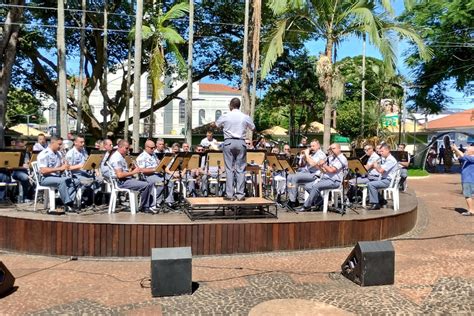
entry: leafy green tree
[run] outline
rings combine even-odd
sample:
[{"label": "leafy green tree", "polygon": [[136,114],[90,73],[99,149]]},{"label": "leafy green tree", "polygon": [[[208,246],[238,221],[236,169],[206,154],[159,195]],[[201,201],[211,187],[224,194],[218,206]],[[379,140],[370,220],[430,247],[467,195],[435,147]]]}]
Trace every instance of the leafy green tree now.
[{"label": "leafy green tree", "polygon": [[7,126],[13,126],[20,123],[26,123],[27,119],[26,115],[31,115],[29,122],[32,123],[42,124],[46,121],[43,116],[43,110],[41,107],[41,103],[30,93],[24,90],[12,88],[9,91],[7,101],[7,112],[6,114]]},{"label": "leafy green tree", "polygon": [[450,100],[446,93],[452,79],[454,83],[453,88],[459,91],[463,91],[467,94],[472,93],[472,83],[474,79],[473,50],[472,46],[474,25],[474,6],[472,1],[458,0],[447,1],[441,0],[421,0],[409,11],[401,19],[412,24],[414,28],[418,29],[420,36],[424,38],[429,48],[433,51],[434,55],[432,59],[428,61],[421,58],[420,50],[414,45],[407,61],[409,65],[413,67],[416,78],[410,99],[414,101],[417,107],[435,113],[446,107]]},{"label": "leafy green tree", "polygon": [[325,40],[325,50],[318,59],[317,66],[318,82],[325,95],[324,118],[324,147],[328,146],[330,141],[331,113],[339,91],[335,87],[339,81],[337,71],[333,68],[336,57],[335,51],[338,45],[346,38],[354,35],[362,37],[367,33],[369,41],[381,52],[388,70],[394,68],[395,62],[395,56],[390,35],[395,33],[412,41],[418,45],[421,56],[425,58],[429,56],[421,39],[418,35],[409,25],[400,23],[391,18],[386,12],[391,10],[390,1],[380,1],[385,7],[380,7],[376,1],[364,0],[350,0],[346,1],[330,0],[272,0],[269,4],[275,14],[279,17],[264,49],[265,58],[262,68],[262,75],[265,76],[270,70],[274,62],[283,53],[284,41],[289,40],[304,40],[321,38]]}]

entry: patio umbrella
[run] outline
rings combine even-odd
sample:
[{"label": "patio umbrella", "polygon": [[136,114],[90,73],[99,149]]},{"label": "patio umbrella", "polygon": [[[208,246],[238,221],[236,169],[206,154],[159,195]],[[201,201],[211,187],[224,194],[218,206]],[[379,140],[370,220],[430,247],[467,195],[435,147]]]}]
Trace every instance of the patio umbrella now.
[{"label": "patio umbrella", "polygon": [[[307,127],[306,129],[306,124],[301,125],[301,129],[309,133],[323,133],[324,131],[324,126],[323,124],[316,121],[309,123],[308,129]],[[338,132],[335,130],[336,129],[330,128],[331,134],[334,134]]]},{"label": "patio umbrella", "polygon": [[261,134],[266,135],[286,135],[288,132],[288,130],[282,127],[278,126],[273,126],[272,128],[266,129],[261,132]]}]

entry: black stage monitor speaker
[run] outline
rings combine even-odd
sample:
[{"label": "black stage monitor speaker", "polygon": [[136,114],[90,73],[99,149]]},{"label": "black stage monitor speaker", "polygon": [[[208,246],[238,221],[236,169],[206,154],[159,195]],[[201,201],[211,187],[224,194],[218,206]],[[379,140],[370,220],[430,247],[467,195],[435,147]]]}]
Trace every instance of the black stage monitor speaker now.
[{"label": "black stage monitor speaker", "polygon": [[175,248],[152,248],[151,273],[151,291],[153,297],[172,296],[187,294],[192,294],[192,260],[191,247],[179,247]]},{"label": "black stage monitor speaker", "polygon": [[364,241],[358,243],[341,266],[343,275],[360,286],[387,285],[394,283],[394,249],[392,243],[389,241],[372,241],[368,242]]},{"label": "black stage monitor speaker", "polygon": [[14,276],[13,276],[3,263],[4,262],[0,261],[0,297],[2,297],[9,293],[13,288],[15,280]]}]

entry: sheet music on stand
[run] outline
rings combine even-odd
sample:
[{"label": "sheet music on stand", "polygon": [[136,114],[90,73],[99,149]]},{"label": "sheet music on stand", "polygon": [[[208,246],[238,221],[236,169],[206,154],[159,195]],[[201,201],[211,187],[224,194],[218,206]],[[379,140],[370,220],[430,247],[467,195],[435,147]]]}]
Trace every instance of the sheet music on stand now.
[{"label": "sheet music on stand", "polygon": [[0,155],[0,168],[4,169],[8,169],[19,168],[23,166],[23,163],[25,155],[25,151],[21,150],[9,149],[2,149],[4,150],[0,150],[1,154]]},{"label": "sheet music on stand", "polygon": [[224,163],[224,157],[222,152],[220,151],[208,151],[207,154],[208,162],[207,160],[208,166],[209,167],[220,167],[225,166]]},{"label": "sheet music on stand", "polygon": [[190,169],[191,170],[200,168],[201,164],[201,158],[206,154],[193,152],[192,151],[190,160],[188,162],[188,169]]},{"label": "sheet music on stand", "polygon": [[90,155],[88,157],[82,168],[84,170],[88,170],[90,171],[96,169],[100,166],[101,162],[103,159],[105,155],[105,151],[92,151]]},{"label": "sheet music on stand", "polygon": [[267,157],[268,164],[272,169],[274,171],[280,171],[284,170],[284,169],[281,165],[276,154],[270,153],[266,155],[268,156]]},{"label": "sheet music on stand", "polygon": [[173,154],[171,153],[165,153],[159,163],[155,170],[156,173],[165,173],[165,169],[173,159]]},{"label": "sheet music on stand", "polygon": [[348,169],[352,172],[359,175],[364,175],[368,173],[367,169],[365,167],[362,163],[358,158],[348,158]]},{"label": "sheet music on stand", "polygon": [[282,170],[286,170],[289,174],[294,174],[295,172],[295,171],[290,164],[287,159],[286,156],[282,155],[280,155],[276,157],[278,157],[278,161],[280,164],[282,168]]},{"label": "sheet music on stand", "polygon": [[181,152],[176,154],[175,154],[174,158],[169,168],[171,172],[174,172],[178,170],[183,170],[187,168],[189,161],[191,158],[192,154],[187,152]]},{"label": "sheet music on stand", "polygon": [[265,156],[269,154],[265,151],[267,150],[248,150],[247,153],[246,158],[247,164],[256,165],[263,165],[263,164],[265,160]]}]

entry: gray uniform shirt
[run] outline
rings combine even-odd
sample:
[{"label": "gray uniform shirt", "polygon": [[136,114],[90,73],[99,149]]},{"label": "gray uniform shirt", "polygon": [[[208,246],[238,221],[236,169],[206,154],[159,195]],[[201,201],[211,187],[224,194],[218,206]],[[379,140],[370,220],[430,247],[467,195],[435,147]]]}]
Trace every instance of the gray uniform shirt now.
[{"label": "gray uniform shirt", "polygon": [[[109,161],[110,167],[111,165],[114,170],[116,169],[120,169],[124,172],[128,172],[129,171],[126,160],[125,159],[118,151],[115,151],[110,158]],[[115,176],[115,172],[114,174],[111,176]],[[132,177],[127,177],[127,179],[130,178]]]},{"label": "gray uniform shirt", "polygon": [[223,127],[224,139],[235,138],[244,140],[247,128],[252,129],[256,128],[251,118],[247,115],[243,113],[238,109],[233,109],[232,111],[224,115],[220,116],[216,123],[217,127]]},{"label": "gray uniform shirt", "polygon": [[324,173],[322,177],[322,179],[330,179],[334,181],[339,181],[340,183],[343,179],[344,171],[348,166],[347,158],[342,153],[337,156],[338,157],[330,156],[329,159],[329,166],[334,167],[338,170],[332,173]]},{"label": "gray uniform shirt", "polygon": [[389,155],[386,159],[382,157],[382,159],[380,167],[385,171],[382,175],[382,179],[388,178],[392,180],[395,176],[395,175],[399,168],[398,163],[398,162],[390,153]]},{"label": "gray uniform shirt", "polygon": [[[367,162],[367,164],[372,164],[377,161],[380,161],[381,158],[380,157],[377,153],[373,152],[371,156],[369,158]],[[370,168],[368,171],[369,175],[375,176],[379,176],[380,175],[378,171],[374,168]]]},{"label": "gray uniform shirt", "polygon": [[146,168],[144,169],[152,168],[156,168],[158,165],[158,160],[154,153],[151,155],[144,151],[137,157],[136,161],[137,165],[141,168]]},{"label": "gray uniform shirt", "polygon": [[[39,169],[46,167],[47,168],[56,168],[61,166],[62,164],[62,157],[59,152],[55,152],[50,148],[49,147],[39,153],[37,157],[38,165]],[[54,173],[50,173],[47,175],[59,176],[59,172],[52,172]]]},{"label": "gray uniform shirt", "polygon": [[[327,157],[325,153],[320,149],[314,153],[313,154],[311,157],[313,160],[317,162],[321,160],[325,160]],[[316,173],[317,175],[321,174],[321,170],[315,166],[312,167],[308,164],[306,164],[305,167],[306,170],[311,173]]]},{"label": "gray uniform shirt", "polygon": [[[65,158],[69,165],[72,166],[82,164],[87,160],[88,156],[87,152],[83,149],[79,151],[76,147],[74,147],[66,153]],[[71,173],[75,175],[89,176],[89,174],[84,170],[72,170]]]}]

